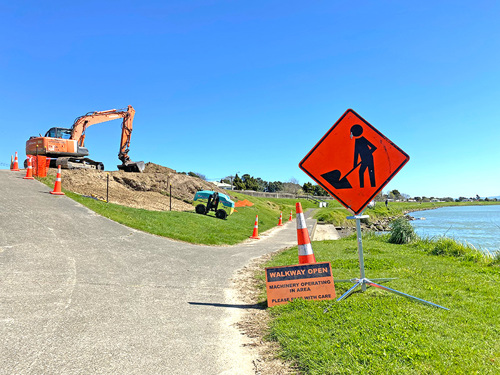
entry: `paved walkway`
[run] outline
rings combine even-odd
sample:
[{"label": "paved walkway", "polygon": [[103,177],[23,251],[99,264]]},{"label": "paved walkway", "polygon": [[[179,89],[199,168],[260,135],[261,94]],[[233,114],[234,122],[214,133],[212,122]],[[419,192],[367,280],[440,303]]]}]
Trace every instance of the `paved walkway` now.
[{"label": "paved walkway", "polygon": [[23,180],[24,172],[0,171],[0,374],[252,374],[253,369],[249,355],[242,346],[242,336],[232,324],[240,309],[250,307],[236,304],[228,298],[231,278],[236,270],[241,269],[253,258],[296,244],[295,221],[261,235],[262,239],[228,247],[210,247],[178,242],[134,230],[102,217],[64,196],[52,196],[48,187],[36,181]]}]

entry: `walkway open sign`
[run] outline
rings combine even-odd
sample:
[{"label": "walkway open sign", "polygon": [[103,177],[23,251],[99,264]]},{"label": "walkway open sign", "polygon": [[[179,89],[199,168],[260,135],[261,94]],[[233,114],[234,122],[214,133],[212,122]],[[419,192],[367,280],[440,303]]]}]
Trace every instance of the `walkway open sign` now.
[{"label": "walkway open sign", "polygon": [[297,298],[302,298],[306,300],[323,300],[336,298],[334,282],[332,274],[331,264],[328,262],[303,264],[266,268],[266,287],[269,307],[279,304],[285,304]]},{"label": "walkway open sign", "polygon": [[409,160],[409,156],[359,115],[349,108],[303,159],[299,164],[300,168],[344,206],[356,215],[362,212],[369,203]]}]

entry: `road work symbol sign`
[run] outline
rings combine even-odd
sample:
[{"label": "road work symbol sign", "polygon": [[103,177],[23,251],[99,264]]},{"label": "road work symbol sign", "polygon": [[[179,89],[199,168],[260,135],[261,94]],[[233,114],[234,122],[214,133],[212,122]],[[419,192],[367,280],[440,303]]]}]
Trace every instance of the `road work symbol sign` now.
[{"label": "road work symbol sign", "polygon": [[328,262],[318,263],[266,268],[266,281],[268,304],[269,307],[279,304],[284,304],[298,298],[302,298],[306,300],[320,300],[333,299],[336,297],[334,283],[331,268],[331,264]]},{"label": "road work symbol sign", "polygon": [[409,161],[409,156],[354,111],[349,108],[303,159],[298,166],[345,207],[355,214],[361,213],[368,204],[399,171]]}]

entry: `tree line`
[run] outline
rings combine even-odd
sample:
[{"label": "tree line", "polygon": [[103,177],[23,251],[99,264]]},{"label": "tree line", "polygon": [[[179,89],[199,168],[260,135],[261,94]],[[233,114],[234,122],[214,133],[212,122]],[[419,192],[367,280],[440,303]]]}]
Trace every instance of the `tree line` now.
[{"label": "tree line", "polygon": [[[320,197],[323,196],[329,196],[328,192],[319,185],[307,182],[302,185],[293,177],[287,182],[275,181],[266,181],[259,177],[255,177],[248,174],[244,174],[240,177],[237,173],[235,176],[228,176],[220,180],[221,183],[226,183],[232,185],[234,190],[251,190],[261,192],[271,192],[269,193],[282,192],[296,194],[307,194]],[[429,202],[435,200],[443,202],[473,201],[483,200],[487,201],[491,200],[496,201],[497,199],[482,199],[478,196],[469,198],[461,197],[457,199],[449,197],[434,197],[418,196],[411,198],[409,194],[402,193],[396,189],[379,193],[373,200],[383,202],[386,200],[403,201],[413,200],[417,202]],[[193,172],[179,172],[193,177],[197,177],[206,180],[205,175]]]},{"label": "tree line", "polygon": [[287,182],[277,181],[266,181],[259,177],[255,177],[248,174],[244,174],[240,177],[237,173],[235,176],[228,176],[220,180],[220,182],[231,184],[234,190],[250,190],[262,192],[284,192],[296,194],[301,190],[301,187],[296,179],[292,178]]}]

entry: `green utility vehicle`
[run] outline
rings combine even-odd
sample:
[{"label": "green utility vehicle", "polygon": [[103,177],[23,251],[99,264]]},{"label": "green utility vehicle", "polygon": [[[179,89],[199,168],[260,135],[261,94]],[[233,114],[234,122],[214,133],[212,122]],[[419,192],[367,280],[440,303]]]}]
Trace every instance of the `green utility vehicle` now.
[{"label": "green utility vehicle", "polygon": [[235,203],[225,194],[212,191],[205,190],[203,191],[199,191],[195,194],[193,204],[195,207],[196,213],[201,214],[207,214],[211,211],[215,211],[215,216],[220,219],[225,219],[234,212]]}]

